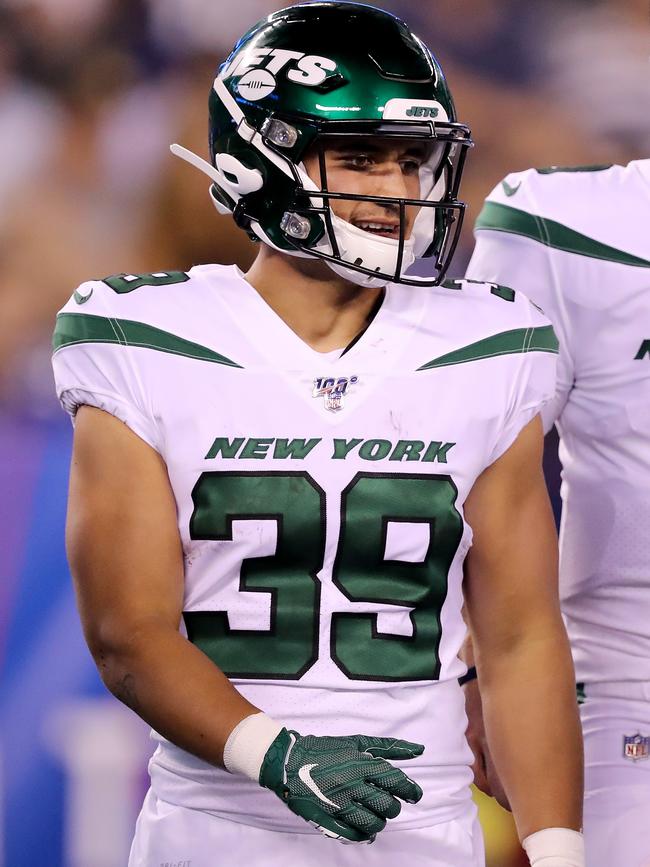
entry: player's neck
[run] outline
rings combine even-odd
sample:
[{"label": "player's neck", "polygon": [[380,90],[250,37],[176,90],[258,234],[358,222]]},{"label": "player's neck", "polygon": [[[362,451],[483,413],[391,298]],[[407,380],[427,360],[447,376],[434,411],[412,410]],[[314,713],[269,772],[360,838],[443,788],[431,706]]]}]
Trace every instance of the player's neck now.
[{"label": "player's neck", "polygon": [[262,245],[259,255],[245,277],[267,303],[302,340],[318,352],[327,352],[347,346],[367,325],[383,292],[381,288],[364,288],[338,277],[324,262],[285,256]]}]

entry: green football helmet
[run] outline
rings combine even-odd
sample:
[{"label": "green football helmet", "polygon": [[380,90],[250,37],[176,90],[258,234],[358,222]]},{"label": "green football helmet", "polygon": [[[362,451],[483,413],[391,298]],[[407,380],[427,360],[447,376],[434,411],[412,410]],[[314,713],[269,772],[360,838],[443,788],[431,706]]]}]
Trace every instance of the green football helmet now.
[{"label": "green football helmet", "polygon": [[[439,63],[408,26],[388,12],[363,4],[325,0],[281,9],[261,21],[244,35],[221,67],[210,95],[209,145],[211,164],[176,144],[171,150],[205,172],[211,179],[210,195],[220,213],[231,213],[237,223],[253,237],[286,254],[318,258],[347,279],[364,286],[380,286],[390,282],[433,286],[442,280],[459,238],[465,204],[456,199],[466,153],[472,143],[469,128],[457,122],[453,102]],[[379,137],[424,144],[425,159],[419,169],[420,199],[359,195],[328,189],[325,154],[328,144],[346,139],[356,142]],[[399,219],[399,238],[386,237],[346,221],[334,213],[333,202],[342,199],[375,202]],[[430,279],[405,275],[410,266],[422,256],[434,260]],[[307,175],[302,160],[307,153],[318,154],[320,186]],[[406,207],[419,208],[410,236],[406,237]]]}]

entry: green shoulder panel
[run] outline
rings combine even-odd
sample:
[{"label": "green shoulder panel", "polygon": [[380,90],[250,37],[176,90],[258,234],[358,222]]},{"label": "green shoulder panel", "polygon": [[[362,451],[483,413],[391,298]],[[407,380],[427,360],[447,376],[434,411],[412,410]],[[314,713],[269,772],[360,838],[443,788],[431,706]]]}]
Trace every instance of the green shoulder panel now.
[{"label": "green shoulder panel", "polygon": [[574,166],[551,166],[534,169],[539,175],[546,175],[562,173],[588,173],[605,171],[611,169],[614,164],[610,163],[608,164],[593,164]]},{"label": "green shoulder panel", "polygon": [[635,267],[650,268],[650,261],[644,259],[599,242],[585,235],[575,231],[555,221],[537,216],[521,210],[497,202],[487,201],[484,206],[475,224],[475,230],[487,229],[527,237],[551,248],[592,258]]},{"label": "green shoulder panel", "polygon": [[105,283],[115,292],[119,294],[129,293],[143,286],[158,287],[178,284],[186,282],[191,278],[188,273],[180,271],[162,271],[158,272],[141,274],[132,274],[122,273],[103,278],[101,282]]},{"label": "green shoulder panel", "polygon": [[210,362],[232,367],[241,368],[237,363],[211,349],[145,323],[130,320],[105,317],[80,313],[60,313],[57,318],[53,339],[53,352],[68,346],[85,343],[110,343],[125,346],[141,347],[203,361]]},{"label": "green shoulder panel", "polygon": [[466,278],[461,279],[455,278],[444,280],[441,285],[444,288],[456,290],[462,290],[464,286],[471,284],[490,288],[490,294],[509,302],[514,302],[516,295],[515,289],[491,282]]},{"label": "green shoulder panel", "polygon": [[495,334],[435,358],[418,368],[419,371],[465,363],[503,355],[536,352],[558,353],[559,344],[551,325],[532,328],[519,328]]}]

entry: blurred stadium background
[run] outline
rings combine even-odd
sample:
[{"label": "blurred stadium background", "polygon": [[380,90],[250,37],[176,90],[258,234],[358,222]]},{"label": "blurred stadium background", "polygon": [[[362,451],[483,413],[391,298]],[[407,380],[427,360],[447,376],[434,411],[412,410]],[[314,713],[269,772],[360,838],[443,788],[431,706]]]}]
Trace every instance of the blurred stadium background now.
[{"label": "blurred stadium background", "polygon": [[[148,272],[211,261],[249,263],[256,249],[226,218],[216,216],[201,176],[170,156],[168,146],[173,140],[206,154],[206,99],[214,71],[241,32],[277,6],[268,0],[0,0],[0,787],[0,867],[123,867],[133,824],[146,785],[147,729],[103,691],[80,633],[63,546],[65,492],[72,429],[55,401],[49,362],[49,344],[55,313],[80,281],[117,272]],[[438,55],[450,80],[460,119],[472,127],[476,143],[462,187],[470,210],[452,274],[461,276],[472,248],[471,227],[484,197],[506,172],[535,165],[617,162],[650,155],[648,0],[396,0],[376,3],[406,18]],[[482,807],[490,867],[524,865],[507,814],[485,798]],[[550,447],[546,461],[556,499],[558,464]]]}]

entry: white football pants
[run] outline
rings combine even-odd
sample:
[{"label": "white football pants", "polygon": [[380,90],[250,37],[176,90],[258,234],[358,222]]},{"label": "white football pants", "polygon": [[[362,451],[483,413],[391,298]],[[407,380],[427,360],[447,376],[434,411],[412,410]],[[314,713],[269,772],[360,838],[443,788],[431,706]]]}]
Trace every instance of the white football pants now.
[{"label": "white football pants", "polygon": [[483,840],[474,804],[470,801],[463,817],[426,829],[404,830],[390,830],[390,825],[380,833],[373,844],[344,844],[310,831],[300,834],[266,830],[216,817],[207,813],[170,804],[161,800],[150,790],[146,797],[137,824],[128,867],[230,867],[234,864],[243,864],[247,867],[363,867],[397,867],[402,864],[412,867],[484,867]]},{"label": "white football pants", "polygon": [[[650,685],[632,684],[587,684],[585,690],[586,698],[581,711],[585,750],[585,797],[584,826],[587,867],[650,867],[650,748],[648,757],[625,758],[624,739],[639,734],[650,738]],[[645,751],[641,748],[638,753],[642,756]]]}]

